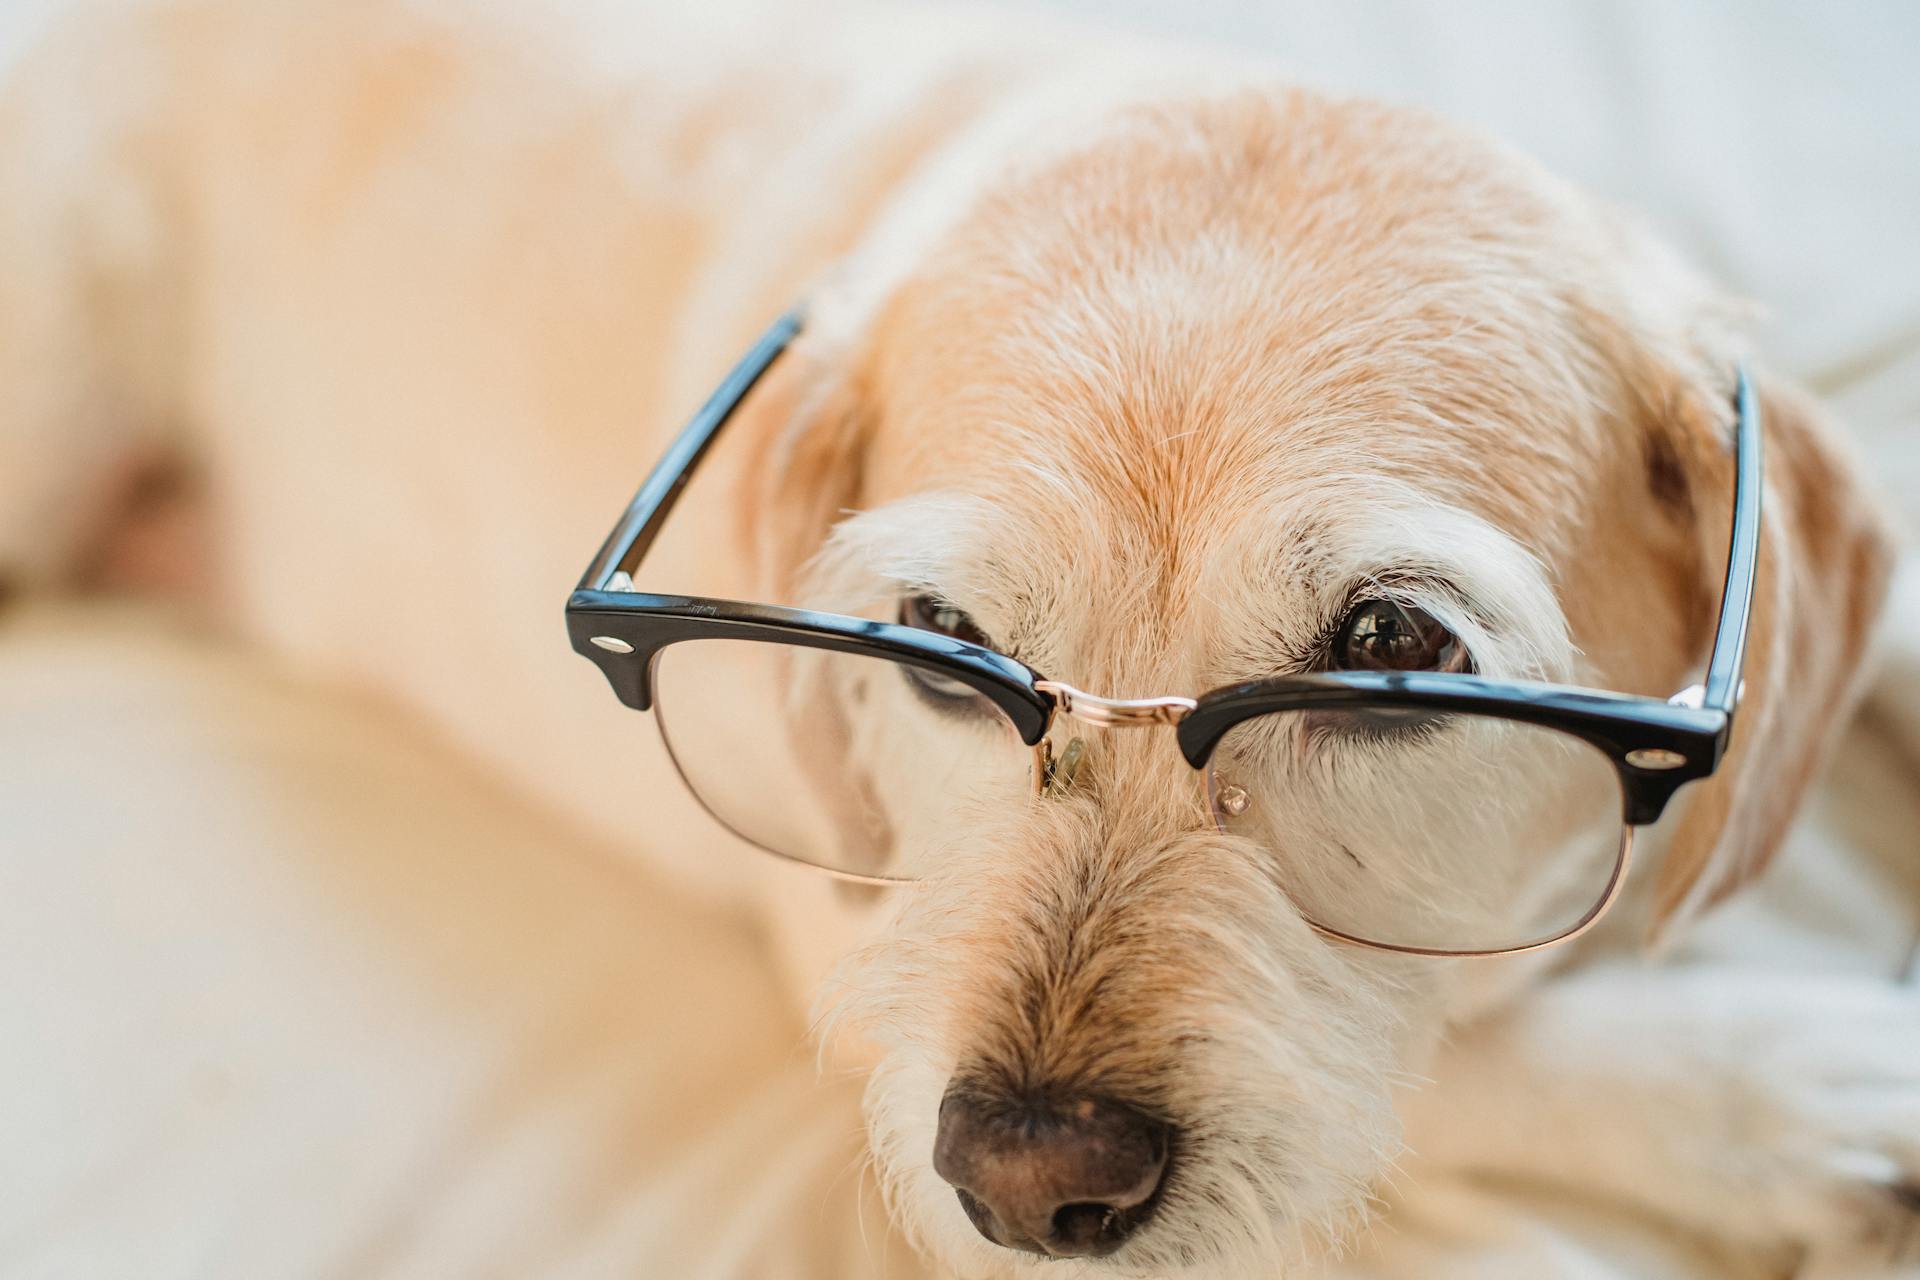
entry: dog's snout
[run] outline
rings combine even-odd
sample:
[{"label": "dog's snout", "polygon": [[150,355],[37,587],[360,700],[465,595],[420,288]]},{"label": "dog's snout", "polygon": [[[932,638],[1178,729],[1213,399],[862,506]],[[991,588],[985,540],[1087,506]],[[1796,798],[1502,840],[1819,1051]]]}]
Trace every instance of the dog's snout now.
[{"label": "dog's snout", "polygon": [[955,1187],[961,1204],[980,1233],[999,1245],[1052,1256],[1091,1257],[1113,1253],[1148,1216],[1168,1166],[1172,1127],[1121,1103],[1095,1098],[1016,1102],[955,1088],[942,1100],[934,1157],[935,1172]]}]

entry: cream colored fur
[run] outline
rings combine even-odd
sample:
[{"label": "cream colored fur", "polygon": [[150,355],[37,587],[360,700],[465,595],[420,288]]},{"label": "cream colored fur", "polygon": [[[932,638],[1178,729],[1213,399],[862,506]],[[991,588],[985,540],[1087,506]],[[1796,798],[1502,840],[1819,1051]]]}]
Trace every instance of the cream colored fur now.
[{"label": "cream colored fur", "polygon": [[1189,776],[1161,734],[1110,746],[1106,791],[964,831],[923,888],[859,899],[734,847],[683,793],[651,731],[565,650],[558,609],[586,556],[682,414],[765,319],[804,297],[811,327],[702,474],[642,576],[647,587],[877,608],[903,589],[938,589],[1038,668],[1111,694],[1192,693],[1261,673],[1358,578],[1387,573],[1463,635],[1488,671],[1666,695],[1704,659],[1731,480],[1722,441],[1735,311],[1643,235],[1522,159],[1416,113],[1288,91],[1251,73],[1037,39],[1015,54],[987,20],[679,7],[536,22],[509,6],[184,0],[89,11],[10,72],[0,119],[0,567],[33,584],[59,583],[96,546],[111,477],[138,456],[184,457],[198,471],[214,607],[246,636],[400,698],[536,793],[712,894],[763,911],[793,979],[873,1070],[868,1123],[897,1221],[943,1269],[986,1276],[1026,1265],[977,1236],[927,1162],[940,1094],[954,1068],[984,1055],[1155,1098],[1186,1134],[1174,1183],[1149,1228],[1112,1260],[1049,1274],[1251,1275],[1337,1252],[1384,1194],[1409,1137],[1420,1161],[1595,1184],[1745,1247],[1784,1251],[1841,1238],[1909,1249],[1920,1156],[1920,1040],[1912,991],[1762,986],[1738,973],[1672,972],[1619,958],[1759,871],[1850,700],[1883,572],[1881,533],[1812,410],[1770,380],[1769,549],[1741,744],[1604,936],[1581,952],[1479,965],[1381,956],[1317,939],[1245,849],[1189,822]]}]

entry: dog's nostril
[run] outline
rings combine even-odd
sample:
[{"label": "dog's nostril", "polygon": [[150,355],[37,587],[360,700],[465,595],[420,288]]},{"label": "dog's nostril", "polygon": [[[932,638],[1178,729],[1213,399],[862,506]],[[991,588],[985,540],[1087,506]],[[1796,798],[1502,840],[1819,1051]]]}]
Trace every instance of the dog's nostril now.
[{"label": "dog's nostril", "polygon": [[956,1088],[943,1100],[934,1157],[934,1169],[955,1188],[961,1205],[983,1236],[1006,1247],[1057,1256],[1100,1256],[1114,1252],[1149,1216],[1168,1165],[1171,1127],[1121,1103],[1098,1099],[1011,1102]]},{"label": "dog's nostril", "polygon": [[1126,1231],[1122,1230],[1121,1211],[1110,1205],[1081,1203],[1067,1205],[1056,1211],[1052,1218],[1053,1239],[1066,1245],[1072,1254],[1089,1255],[1101,1251],[1097,1247],[1105,1238],[1124,1239]]}]

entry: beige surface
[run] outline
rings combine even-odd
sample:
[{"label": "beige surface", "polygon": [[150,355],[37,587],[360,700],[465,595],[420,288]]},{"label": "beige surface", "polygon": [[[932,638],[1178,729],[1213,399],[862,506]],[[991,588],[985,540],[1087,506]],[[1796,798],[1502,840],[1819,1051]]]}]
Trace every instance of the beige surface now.
[{"label": "beige surface", "polygon": [[192,633],[127,609],[12,614],[0,622],[0,1270],[8,1277],[856,1275],[859,1234],[812,1232],[814,1215],[854,1221],[856,1123],[844,1088],[816,1086],[812,1060],[747,941],[595,854],[396,719],[334,690],[305,688]]}]

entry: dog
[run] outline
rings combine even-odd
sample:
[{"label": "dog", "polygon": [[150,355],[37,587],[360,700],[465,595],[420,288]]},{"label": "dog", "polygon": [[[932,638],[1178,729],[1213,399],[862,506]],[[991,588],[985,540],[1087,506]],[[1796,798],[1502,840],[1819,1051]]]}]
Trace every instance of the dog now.
[{"label": "dog", "polygon": [[[1108,696],[1187,695],[1306,663],[1354,603],[1385,592],[1473,670],[1664,697],[1695,679],[1713,637],[1733,490],[1729,411],[1742,311],[1644,231],[1506,148],[1415,111],[1278,86],[1260,70],[1039,35],[1015,48],[984,18],[858,11],[823,19],[725,5],[540,25],[506,8],[176,0],[65,16],[8,70],[0,117],[0,569],[27,591],[87,580],[184,590],[250,640],[399,698],[563,811],[714,897],[756,911],[843,1060],[870,1072],[866,1121],[894,1217],[941,1272],[1026,1275],[1056,1250],[1018,1222],[1059,1168],[1022,1165],[1002,1141],[1032,1094],[1063,1100],[1106,1243],[1061,1275],[1280,1275],[1336,1256],[1375,1211],[1393,1170],[1434,1165],[1577,1184],[1763,1253],[1858,1241],[1891,1257],[1920,1240],[1920,1023],[1910,991],[1644,964],[1639,955],[1763,872],[1854,700],[1890,558],[1889,536],[1846,453],[1805,394],[1752,365],[1766,432],[1763,541],[1741,719],[1728,759],[1653,836],[1619,908],[1563,950],[1477,963],[1352,948],[1314,932],[1264,862],[1193,812],[1194,777],[1156,734],[1094,744],[1091,783],[1055,805],[1006,809],[944,832],[940,863],[911,887],[855,888],[755,861],[689,798],[648,729],[560,651],[558,596],[682,413],[765,320],[804,300],[807,328],[746,402],[644,567],[644,587],[851,610],[908,608]],[[1014,1169],[992,1205],[956,1186],[998,1160]],[[952,1097],[988,1116],[958,1139]]]}]

